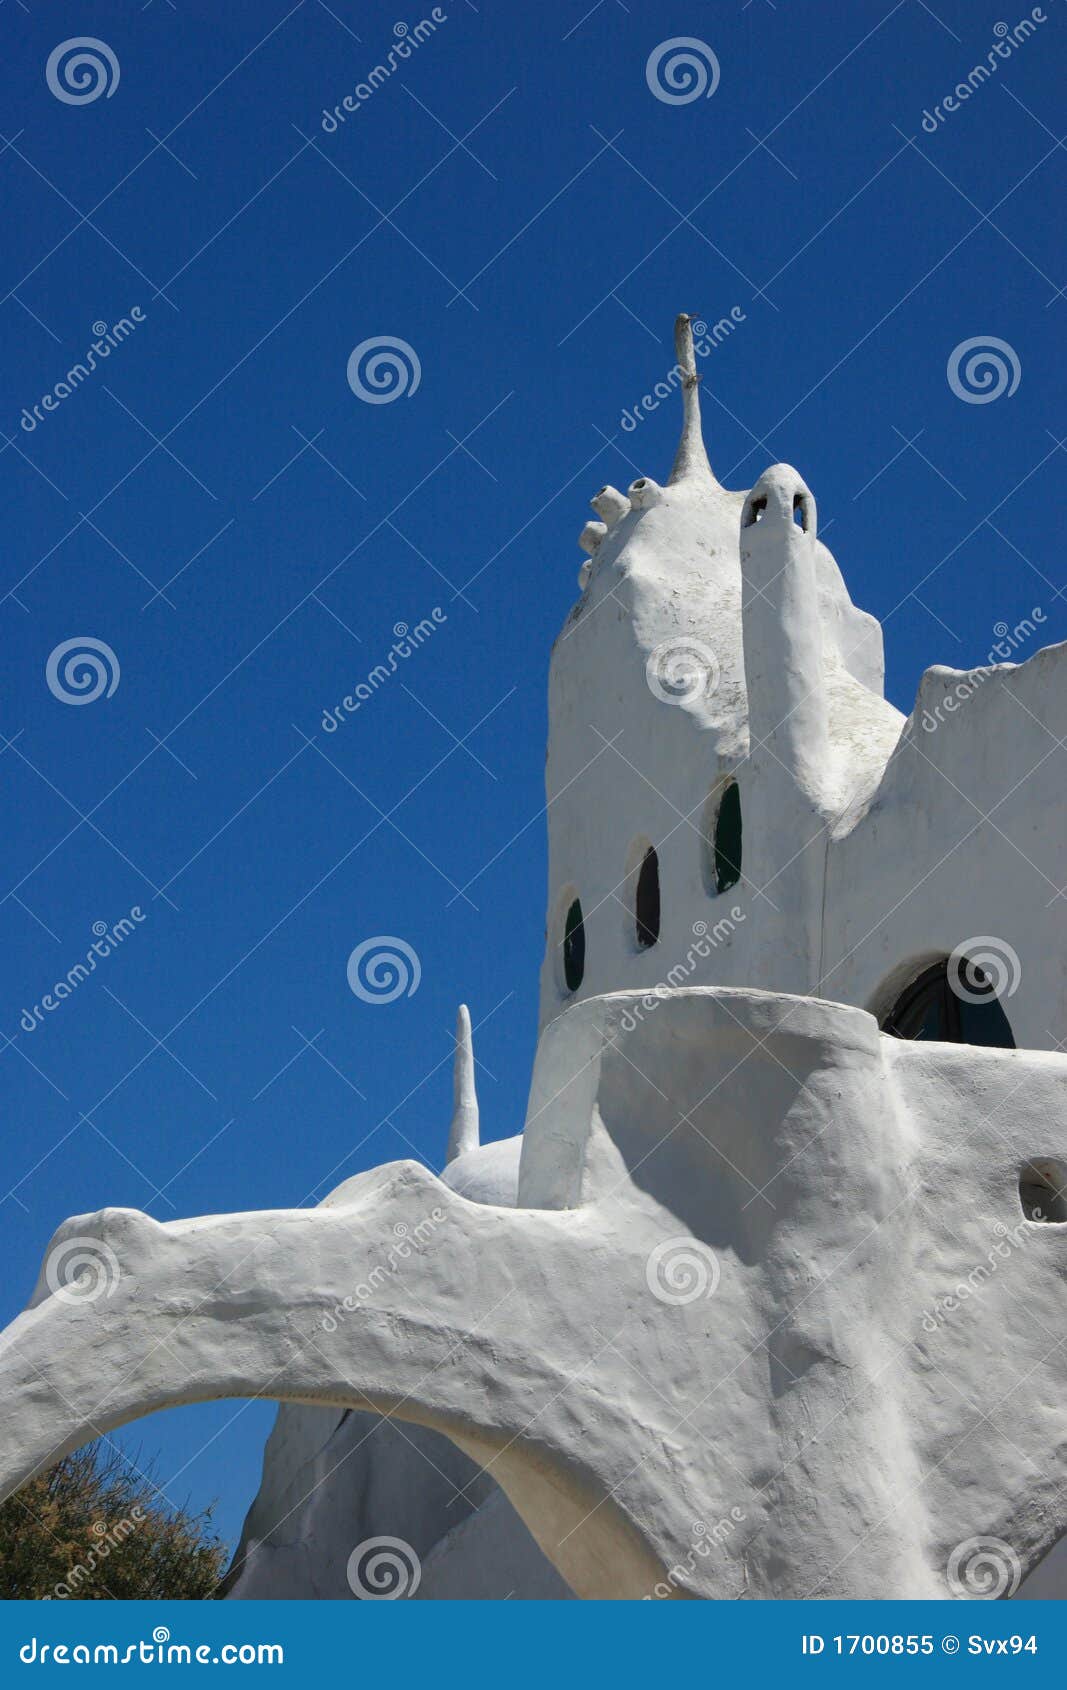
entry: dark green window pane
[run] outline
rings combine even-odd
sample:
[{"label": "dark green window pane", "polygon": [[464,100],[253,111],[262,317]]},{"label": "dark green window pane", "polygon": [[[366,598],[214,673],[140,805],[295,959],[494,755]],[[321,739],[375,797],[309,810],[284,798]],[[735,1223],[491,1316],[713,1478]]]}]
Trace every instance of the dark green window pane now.
[{"label": "dark green window pane", "polygon": [[650,847],[646,852],[642,862],[637,885],[635,903],[635,919],[637,943],[642,948],[652,947],[658,940],[660,932],[660,889],[658,859],[655,849]]},{"label": "dark green window pane", "polygon": [[585,956],[585,943],[584,922],[580,900],[575,899],[567,911],[563,944],[564,977],[568,991],[575,992],[580,988],[584,976]]},{"label": "dark green window pane", "polygon": [[714,845],[716,890],[721,894],[740,880],[742,857],[742,820],[739,787],[732,781],[725,790],[716,819]]}]

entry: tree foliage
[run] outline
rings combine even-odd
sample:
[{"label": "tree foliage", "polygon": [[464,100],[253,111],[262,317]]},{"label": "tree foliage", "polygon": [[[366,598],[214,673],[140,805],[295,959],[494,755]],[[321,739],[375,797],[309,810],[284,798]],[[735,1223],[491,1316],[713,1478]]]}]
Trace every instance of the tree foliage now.
[{"label": "tree foliage", "polygon": [[148,1477],[112,1447],[95,1443],[70,1454],[0,1504],[0,1599],[195,1599],[215,1596],[226,1563],[227,1549],[211,1528],[211,1509],[195,1515],[170,1503]]}]

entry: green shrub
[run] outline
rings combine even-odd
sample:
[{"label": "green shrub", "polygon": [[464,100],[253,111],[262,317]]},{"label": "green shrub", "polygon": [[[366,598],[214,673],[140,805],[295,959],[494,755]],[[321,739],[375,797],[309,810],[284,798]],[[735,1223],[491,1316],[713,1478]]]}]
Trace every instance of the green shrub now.
[{"label": "green shrub", "polygon": [[167,1502],[151,1479],[110,1445],[95,1443],[74,1452],[0,1503],[0,1599],[193,1599],[214,1597],[228,1559],[227,1549],[211,1529],[210,1508],[197,1515]]}]

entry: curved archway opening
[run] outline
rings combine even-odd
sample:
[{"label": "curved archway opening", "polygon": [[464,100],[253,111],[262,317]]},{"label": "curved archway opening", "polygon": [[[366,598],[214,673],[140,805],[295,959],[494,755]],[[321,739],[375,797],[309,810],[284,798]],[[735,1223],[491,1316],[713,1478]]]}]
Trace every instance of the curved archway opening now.
[{"label": "curved archway opening", "polygon": [[1013,1032],[996,990],[995,983],[975,964],[960,958],[943,958],[926,968],[901,992],[881,1024],[883,1032],[905,1039],[968,1043],[980,1046],[1015,1049]]}]

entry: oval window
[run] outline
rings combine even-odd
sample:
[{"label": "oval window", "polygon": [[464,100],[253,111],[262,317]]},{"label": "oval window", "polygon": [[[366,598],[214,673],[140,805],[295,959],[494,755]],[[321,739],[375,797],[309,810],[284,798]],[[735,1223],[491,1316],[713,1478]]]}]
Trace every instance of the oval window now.
[{"label": "oval window", "polygon": [[717,813],[714,834],[714,877],[716,893],[722,893],[738,883],[741,875],[742,853],[742,819],[739,789],[736,782],[731,781],[725,788]]},{"label": "oval window", "polygon": [[585,958],[585,942],[584,921],[580,899],[574,898],[566,913],[562,945],[563,959],[563,973],[567,991],[574,993],[580,988],[584,976]]},{"label": "oval window", "polygon": [[642,859],[636,887],[634,912],[637,946],[642,949],[650,948],[657,943],[660,933],[660,920],[661,908],[658,857],[654,847],[649,846]]}]

